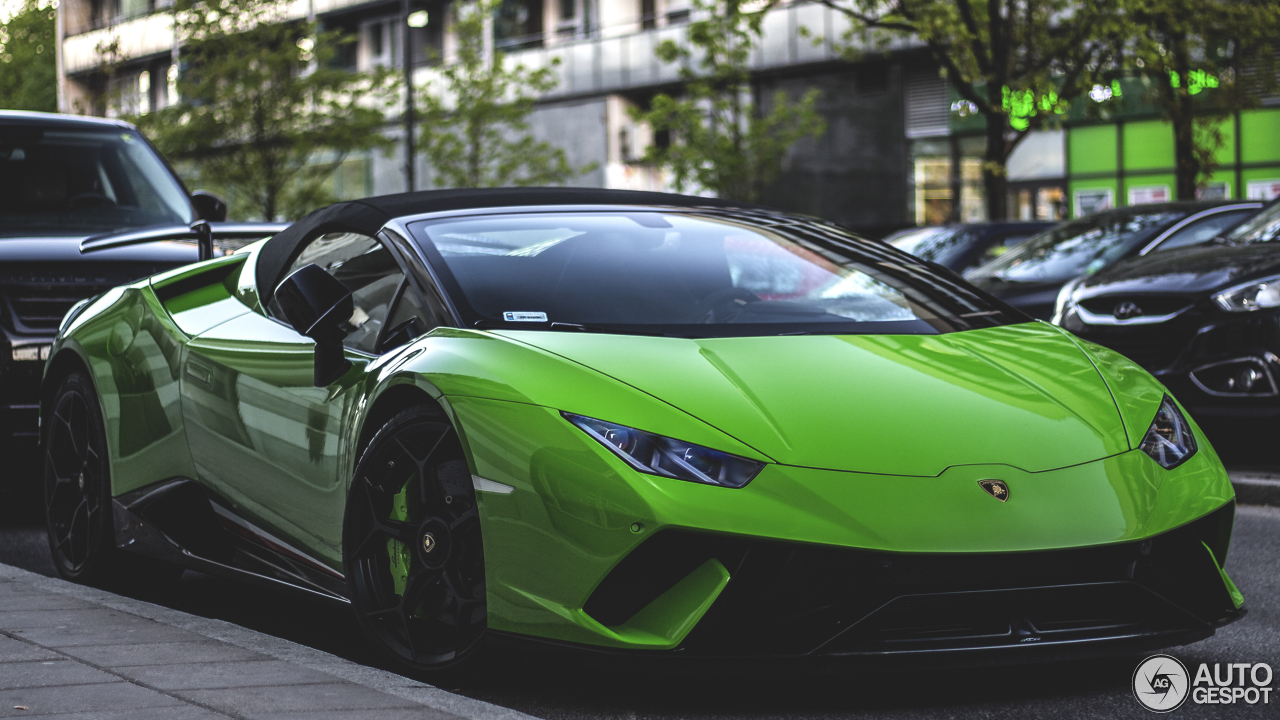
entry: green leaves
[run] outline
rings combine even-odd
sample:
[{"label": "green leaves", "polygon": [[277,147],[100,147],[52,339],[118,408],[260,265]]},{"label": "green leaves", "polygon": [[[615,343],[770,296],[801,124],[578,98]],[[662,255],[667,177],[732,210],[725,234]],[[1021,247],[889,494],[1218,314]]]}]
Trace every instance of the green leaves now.
[{"label": "green leaves", "polygon": [[563,150],[531,136],[528,119],[537,97],[553,89],[558,81],[551,67],[533,70],[511,62],[500,52],[485,53],[485,21],[498,7],[496,0],[471,0],[454,6],[457,58],[440,69],[438,82],[423,89],[421,145],[430,162],[435,187],[477,187],[558,185],[595,168],[594,164],[572,168]]},{"label": "green leaves", "polygon": [[764,11],[744,12],[740,0],[694,0],[694,20],[687,28],[685,42],[663,41],[654,52],[666,63],[680,63],[679,74],[684,87],[678,97],[661,92],[652,99],[649,109],[632,113],[635,120],[648,123],[655,132],[667,132],[670,143],[648,147],[642,160],[663,167],[671,174],[671,181],[677,190],[711,190],[724,199],[758,201],[762,188],[780,175],[783,158],[793,144],[805,137],[820,137],[827,125],[815,107],[820,93],[813,88],[797,101],[778,91],[763,108],[754,101],[749,65],[751,54],[760,37]]},{"label": "green leaves", "polygon": [[[321,32],[316,23],[296,20],[286,21],[284,0],[178,0],[174,9],[182,66],[177,84],[179,103],[135,119],[167,157],[196,168],[199,182],[231,194],[230,210],[240,217],[293,218],[335,200],[324,187],[334,167],[350,152],[390,147],[393,142],[381,133],[385,112],[395,100],[395,76],[388,70],[360,73],[331,65],[339,45],[349,40],[334,31]],[[314,162],[323,153],[333,164]]]},{"label": "green leaves", "polygon": [[52,112],[57,110],[55,11],[45,0],[25,0],[15,14],[0,27],[0,108]]}]

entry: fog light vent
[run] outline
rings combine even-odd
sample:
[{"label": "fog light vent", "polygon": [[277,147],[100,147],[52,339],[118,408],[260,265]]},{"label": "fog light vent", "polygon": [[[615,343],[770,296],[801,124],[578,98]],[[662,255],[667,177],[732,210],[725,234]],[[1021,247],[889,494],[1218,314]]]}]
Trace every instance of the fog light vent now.
[{"label": "fog light vent", "polygon": [[1190,377],[1199,388],[1207,393],[1217,396],[1241,396],[1264,397],[1277,395],[1277,386],[1265,360],[1255,357],[1248,357],[1219,362],[1197,368],[1191,372]]}]

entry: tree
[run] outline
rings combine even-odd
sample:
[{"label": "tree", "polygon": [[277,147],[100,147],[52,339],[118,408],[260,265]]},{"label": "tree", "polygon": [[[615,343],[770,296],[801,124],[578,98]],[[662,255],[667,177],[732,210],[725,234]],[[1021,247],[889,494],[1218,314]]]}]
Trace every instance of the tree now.
[{"label": "tree", "polygon": [[55,53],[56,47],[55,25],[56,11],[46,0],[25,0],[16,13],[0,26],[0,108],[8,109],[53,112],[57,110]]},{"label": "tree", "polygon": [[782,161],[791,146],[804,137],[819,138],[825,130],[826,123],[815,108],[820,91],[811,88],[798,102],[791,102],[784,91],[775,94],[766,113],[755,100],[748,63],[753,49],[759,39],[765,10],[745,11],[743,0],[695,0],[694,17],[686,32],[686,42],[663,41],[655,51],[665,63],[681,63],[679,74],[683,87],[678,97],[662,92],[653,98],[648,110],[634,112],[634,119],[648,123],[655,134],[666,134],[668,143],[649,145],[642,160],[670,170],[677,191],[692,187],[713,191],[721,198],[751,202],[758,200],[763,187],[780,175]]},{"label": "tree", "polygon": [[314,163],[318,152],[328,151],[336,164],[353,151],[389,147],[393,142],[381,133],[385,110],[394,101],[395,76],[389,71],[358,73],[331,63],[344,38],[336,32],[320,32],[315,22],[288,19],[285,0],[177,0],[174,11],[183,68],[177,82],[179,102],[136,120],[168,158],[197,166],[201,181],[223,189],[251,210],[246,214],[269,219],[298,216],[333,199],[324,186],[335,165]]},{"label": "tree", "polygon": [[1275,87],[1276,38],[1280,35],[1280,5],[1273,0],[1127,0],[1126,17],[1131,25],[1130,41],[1125,44],[1124,71],[1148,80],[1147,99],[1155,104],[1172,125],[1176,168],[1176,195],[1179,200],[1195,199],[1197,190],[1211,178],[1216,162],[1215,157],[1224,142],[1218,124],[1235,111],[1259,105],[1259,95]]},{"label": "tree", "polygon": [[852,20],[852,28],[845,41],[880,42],[909,36],[926,47],[961,100],[960,107],[985,118],[986,132],[982,172],[988,218],[994,220],[1007,218],[1007,159],[1030,131],[1055,124],[1070,102],[1087,94],[1117,63],[1125,31],[1119,12],[1119,0],[819,0]]},{"label": "tree", "polygon": [[454,28],[457,46],[456,60],[440,69],[438,83],[423,87],[423,118],[420,143],[431,164],[434,185],[441,187],[475,187],[559,185],[579,174],[593,170],[594,163],[575,168],[571,167],[563,150],[532,137],[528,121],[538,95],[551,91],[558,81],[550,68],[531,70],[520,64],[511,64],[500,51],[486,50],[486,19],[492,17],[499,4],[496,0],[472,0],[454,5]]}]

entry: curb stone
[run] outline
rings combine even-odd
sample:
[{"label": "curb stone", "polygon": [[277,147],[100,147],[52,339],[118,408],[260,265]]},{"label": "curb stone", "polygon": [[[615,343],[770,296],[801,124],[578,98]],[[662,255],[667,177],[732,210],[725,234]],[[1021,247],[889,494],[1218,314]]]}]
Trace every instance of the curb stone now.
[{"label": "curb stone", "polygon": [[283,639],[260,633],[220,620],[203,618],[97,589],[43,576],[0,563],[0,579],[25,583],[37,588],[134,615],[332,676],[369,689],[471,720],[537,720],[532,716],[486,702],[459,695],[388,671],[362,665]]},{"label": "curb stone", "polygon": [[1230,477],[1236,493],[1238,503],[1245,504],[1280,506],[1280,475],[1245,473],[1231,473]]}]

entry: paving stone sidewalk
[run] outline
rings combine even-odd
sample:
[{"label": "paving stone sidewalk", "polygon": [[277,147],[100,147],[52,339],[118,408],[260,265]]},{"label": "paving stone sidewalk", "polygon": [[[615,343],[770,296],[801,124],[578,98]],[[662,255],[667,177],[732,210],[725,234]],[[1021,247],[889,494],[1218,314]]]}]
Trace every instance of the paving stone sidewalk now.
[{"label": "paving stone sidewalk", "polygon": [[432,687],[389,672],[352,663],[323,652],[217,620],[202,618],[0,564],[0,717],[49,717],[103,720],[308,719],[377,720],[532,720],[528,715]]}]

